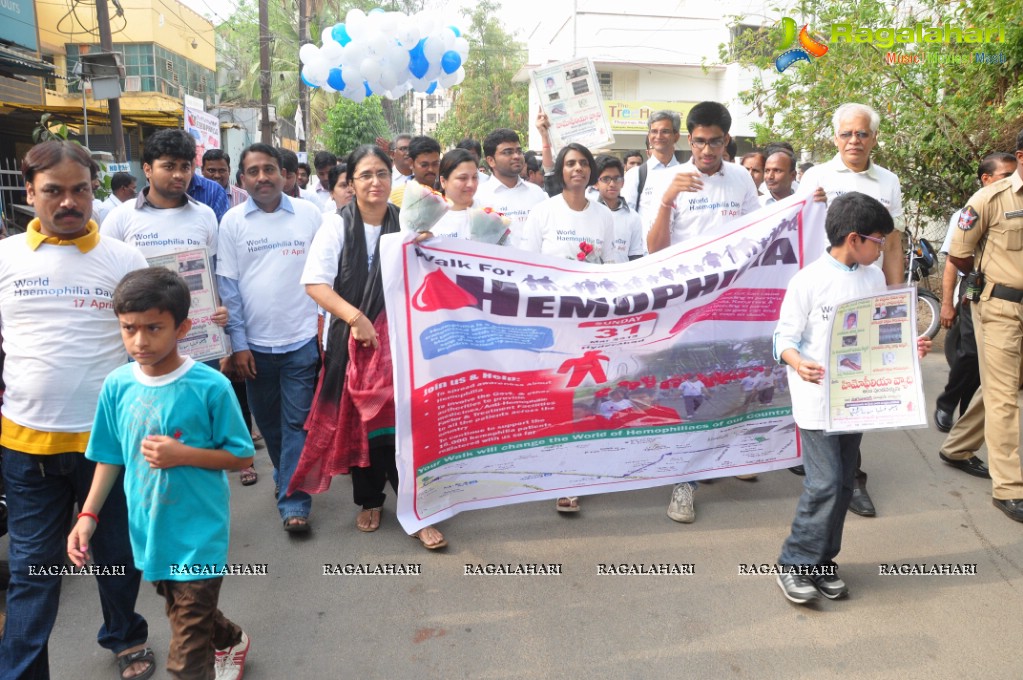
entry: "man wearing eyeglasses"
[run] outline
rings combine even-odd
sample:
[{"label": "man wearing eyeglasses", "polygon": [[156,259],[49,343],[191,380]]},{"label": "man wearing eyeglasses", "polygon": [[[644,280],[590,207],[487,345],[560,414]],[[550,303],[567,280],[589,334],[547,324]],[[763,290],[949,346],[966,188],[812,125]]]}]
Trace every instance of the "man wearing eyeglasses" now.
[{"label": "man wearing eyeglasses", "polygon": [[[647,233],[647,249],[652,253],[689,239],[737,217],[757,210],[759,206],[757,189],[748,171],[740,165],[724,162],[723,158],[729,139],[731,116],[721,103],[706,101],[694,106],[687,116],[688,140],[693,150],[692,159],[674,168],[670,181],[652,201],[656,208],[655,217]],[[694,496],[696,483],[684,482],[674,487],[667,514],[674,522],[689,523],[695,521]],[[742,476],[741,479],[752,480],[756,476]]]},{"label": "man wearing eyeglasses", "polygon": [[680,116],[678,112],[666,110],[653,112],[648,121],[648,159],[645,163],[626,171],[621,195],[631,209],[639,214],[645,231],[649,229],[657,214],[659,197],[665,186],[670,180],[679,164],[675,154],[676,146],[680,138]]},{"label": "man wearing eyeglasses", "polygon": [[[427,136],[417,136],[409,141],[407,155],[412,165],[413,179],[420,184],[434,190],[439,172],[441,151],[440,143],[434,139]],[[399,207],[402,205],[407,180],[396,188],[392,187],[389,202]]]},{"label": "man wearing eyeglasses", "polygon": [[512,129],[500,128],[490,133],[483,141],[484,158],[491,171],[491,180],[479,186],[475,198],[478,207],[488,207],[503,214],[511,220],[509,245],[520,247],[523,235],[522,226],[534,206],[548,198],[547,194],[535,184],[522,180],[521,175],[525,160],[518,134]]},{"label": "man wearing eyeglasses", "polygon": [[393,164],[392,179],[392,190],[404,184],[407,180],[412,178],[413,173],[411,160],[408,155],[409,148],[409,144],[412,138],[409,134],[401,134],[396,137],[394,141],[390,146],[390,150]]},{"label": "man wearing eyeglasses", "polygon": [[[797,193],[801,195],[813,194],[815,201],[828,202],[845,193],[856,191],[876,199],[888,210],[894,220],[896,230],[886,238],[883,248],[881,265],[888,285],[905,283],[902,233],[904,229],[901,187],[899,179],[895,174],[871,161],[871,152],[876,145],[880,116],[872,107],[856,103],[847,103],[840,106],[833,115],[834,142],[839,152],[829,162],[816,165],[804,173]],[[867,517],[876,516],[876,509],[866,489],[867,475],[858,464],[855,487],[849,509],[853,513]]]},{"label": "man wearing eyeglasses", "polygon": [[887,239],[881,266],[889,286],[905,282],[905,274],[901,233],[904,229],[901,184],[895,174],[871,161],[871,153],[877,143],[877,134],[880,118],[875,110],[862,104],[848,103],[838,107],[833,116],[834,142],[838,152],[829,162],[816,165],[805,172],[799,186],[798,194],[814,194],[815,200],[825,202],[850,191],[856,191],[875,198],[885,206],[895,221],[897,232]]},{"label": "man wearing eyeglasses", "polygon": [[596,190],[598,195],[591,199],[611,209],[614,226],[614,249],[617,255],[617,261],[622,262],[638,259],[646,255],[646,247],[643,238],[642,224],[637,213],[629,208],[628,204],[620,195],[624,179],[624,168],[622,162],[614,156],[601,155],[596,158],[595,167],[593,171],[597,176]]}]

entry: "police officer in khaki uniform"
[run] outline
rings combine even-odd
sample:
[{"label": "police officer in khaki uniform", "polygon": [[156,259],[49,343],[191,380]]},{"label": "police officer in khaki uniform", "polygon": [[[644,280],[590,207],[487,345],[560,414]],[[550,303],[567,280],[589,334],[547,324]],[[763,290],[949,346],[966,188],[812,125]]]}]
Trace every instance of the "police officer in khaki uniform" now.
[{"label": "police officer in khaki uniform", "polygon": [[985,439],[989,452],[989,469],[993,479],[993,504],[1012,519],[1023,523],[1023,471],[1020,460],[1020,412],[1017,395],[1023,374],[1023,130],[1017,137],[1015,154],[1020,163],[1015,173],[980,190],[970,198],[960,217],[957,234],[952,241],[949,257],[956,267],[968,274],[976,269],[982,276],[980,298],[972,306],[986,412]]}]

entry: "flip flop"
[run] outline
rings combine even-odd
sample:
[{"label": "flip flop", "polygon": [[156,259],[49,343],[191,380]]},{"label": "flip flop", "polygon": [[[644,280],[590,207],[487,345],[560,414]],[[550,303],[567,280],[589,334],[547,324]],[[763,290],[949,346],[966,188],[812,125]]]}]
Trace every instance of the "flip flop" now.
[{"label": "flip flop", "polygon": [[[424,548],[431,550],[435,550],[443,548],[449,545],[442,535],[440,540],[434,543],[427,543],[425,539],[422,535],[422,529],[410,535],[411,537],[419,540]],[[427,528],[434,528],[432,527],[424,527]],[[437,531],[438,535],[441,532]]]},{"label": "flip flop", "polygon": [[[382,509],[380,506],[375,508],[364,509],[360,511],[357,517],[356,527],[361,531],[367,533],[373,532],[379,529]],[[364,516],[369,518],[369,525],[366,527],[361,526],[359,522]]]},{"label": "flip flop", "polygon": [[307,517],[293,516],[284,520],[284,530],[290,534],[303,535],[309,533],[311,528]]},{"label": "flip flop", "polygon": [[[557,499],[556,504],[556,511],[563,513],[572,513],[579,512],[580,508],[578,500],[578,497],[562,497]],[[567,501],[568,502],[563,504],[563,501]]]},{"label": "flip flop", "polygon": [[[116,656],[119,674],[119,677],[123,680],[145,680],[153,676],[156,672],[155,657],[154,652],[148,647],[126,654]],[[125,673],[128,668],[135,663],[149,663],[148,668],[140,674],[133,676],[126,676]]]},{"label": "flip flop", "polygon": [[254,466],[250,466],[240,471],[240,481],[243,486],[251,486],[258,482],[258,474]]}]

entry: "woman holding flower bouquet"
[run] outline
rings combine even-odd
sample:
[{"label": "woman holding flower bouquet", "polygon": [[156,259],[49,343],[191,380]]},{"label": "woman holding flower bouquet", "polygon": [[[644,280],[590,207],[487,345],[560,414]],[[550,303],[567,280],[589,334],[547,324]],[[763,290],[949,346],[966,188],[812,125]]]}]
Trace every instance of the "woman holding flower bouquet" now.
[{"label": "woman holding flower bouquet", "polygon": [[[355,503],[361,506],[355,526],[363,533],[378,530],[387,482],[397,492],[398,476],[395,460],[393,381],[378,246],[381,235],[399,231],[398,208],[388,203],[391,187],[391,160],[381,148],[364,144],[351,153],[347,160],[347,181],[354,189],[355,199],[335,215],[327,215],[313,240],[302,280],[308,294],[331,315],[323,368],[306,428],[309,434],[290,487],[315,493],[327,490],[333,475],[351,473]],[[448,545],[437,528],[427,527],[414,534],[428,550]]]},{"label": "woman holding flower bouquet", "polygon": [[[608,263],[619,261],[614,244],[614,226],[612,212],[605,206],[589,200],[585,191],[596,182],[594,156],[586,147],[576,143],[569,143],[559,152],[555,164],[555,176],[562,180],[563,192],[535,205],[524,223],[523,249],[585,262]],[[557,499],[556,508],[559,512],[578,512],[580,505],[577,497],[564,497]]]},{"label": "woman holding flower bouquet", "polygon": [[479,175],[475,157],[464,149],[454,149],[443,156],[440,166],[439,179],[441,190],[450,205],[449,209],[429,230],[432,236],[457,238],[503,244],[510,233],[508,229],[509,220],[489,208],[478,207],[474,198],[479,184]]}]

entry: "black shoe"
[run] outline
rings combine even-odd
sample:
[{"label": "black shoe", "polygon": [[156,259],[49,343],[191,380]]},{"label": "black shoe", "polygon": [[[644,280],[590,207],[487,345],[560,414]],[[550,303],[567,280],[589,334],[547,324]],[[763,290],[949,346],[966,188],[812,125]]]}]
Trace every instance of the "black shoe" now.
[{"label": "black shoe", "polygon": [[945,463],[970,475],[981,478],[990,479],[990,474],[988,468],[983,461],[976,456],[972,456],[965,460],[958,460],[952,459],[939,451],[939,458]]},{"label": "black shoe", "polygon": [[828,575],[815,575],[810,577],[820,594],[829,599],[834,600],[841,599],[847,597],[849,593],[849,589],[843,580],[835,573]]},{"label": "black shoe", "polygon": [[800,465],[789,468],[789,471],[798,476],[805,476],[806,472],[804,466]]},{"label": "black shoe", "polygon": [[951,413],[944,411],[940,409],[936,409],[934,413],[935,426],[940,432],[947,433],[950,431],[954,423],[953,417]]},{"label": "black shoe", "polygon": [[999,499],[992,499],[994,505],[1004,512],[1009,518],[1019,522],[1023,522],[1023,499],[1009,499],[1005,500]]},{"label": "black shoe", "polygon": [[848,510],[860,516],[867,517],[874,517],[876,514],[876,510],[869,495],[864,487],[857,485],[853,490],[852,496]]}]

